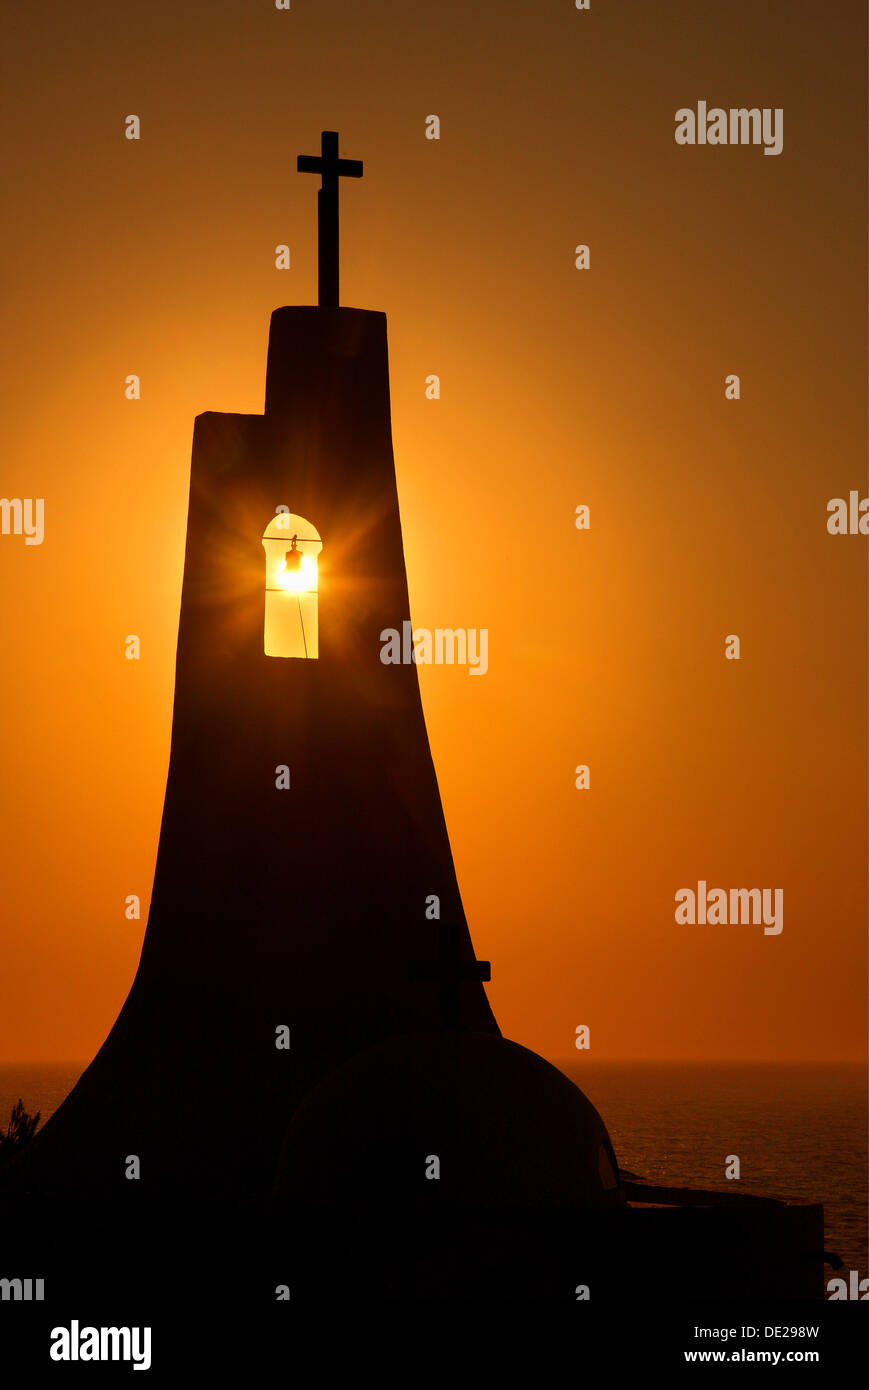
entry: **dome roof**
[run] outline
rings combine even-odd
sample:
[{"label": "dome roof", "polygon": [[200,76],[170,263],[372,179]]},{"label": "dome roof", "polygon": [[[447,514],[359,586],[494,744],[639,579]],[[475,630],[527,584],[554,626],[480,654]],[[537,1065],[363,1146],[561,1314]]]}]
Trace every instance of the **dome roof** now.
[{"label": "dome roof", "polygon": [[291,1199],[324,1203],[398,1206],[411,1202],[452,1206],[553,1206],[585,1209],[624,1205],[617,1164],[604,1124],[594,1106],[562,1072],[534,1053],[495,1034],[446,1031],[395,1036],[345,1063],[308,1094],[294,1114],[285,1135],[274,1190]]}]

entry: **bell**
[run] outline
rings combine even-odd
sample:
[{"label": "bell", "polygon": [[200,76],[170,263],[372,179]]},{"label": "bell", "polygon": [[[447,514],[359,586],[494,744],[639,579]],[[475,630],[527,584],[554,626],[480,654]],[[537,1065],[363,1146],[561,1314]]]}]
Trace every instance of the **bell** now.
[{"label": "bell", "polygon": [[302,566],[302,554],[297,547],[297,535],[293,535],[291,542],[291,550],[286,553],[285,562],[285,570],[289,572],[299,571]]}]

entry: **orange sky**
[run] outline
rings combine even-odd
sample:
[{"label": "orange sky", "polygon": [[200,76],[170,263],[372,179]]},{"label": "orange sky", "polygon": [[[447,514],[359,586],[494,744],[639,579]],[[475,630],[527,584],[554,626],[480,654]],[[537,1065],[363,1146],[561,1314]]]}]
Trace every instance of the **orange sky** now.
[{"label": "orange sky", "polygon": [[[478,956],[493,960],[492,1004],[505,1034],[554,1058],[572,1057],[575,1026],[589,1024],[594,1057],[825,1059],[862,1057],[866,1040],[866,539],[826,534],[826,501],[865,487],[864,7],[757,3],[603,3],[580,14],[569,1],[408,4],[294,1],[290,13],[242,0],[128,7],[48,3],[17,9],[4,41],[4,146],[2,403],[5,432],[0,496],[45,498],[45,544],[0,535],[3,805],[0,1060],[87,1059],[101,1043],[127,992],[141,948],[167,768],[193,416],[205,410],[261,411],[270,309],[315,299],[315,179],[294,174],[296,153],[316,153],[322,127],[340,130],[342,153],[365,161],[364,180],[342,188],[342,302],[388,313],[395,452],[415,624],[489,628],[489,674],[473,680],[462,667],[421,667],[424,706],[467,915]],[[784,108],[784,153],[766,158],[758,147],[680,148],[673,140],[675,110],[698,102]],[[703,878],[712,886],[784,888],[784,931],[676,925],[673,894]],[[126,894],[142,895],[142,921],[124,920]],[[724,401],[726,373],[740,373],[742,400]],[[125,634],[141,635],[142,660],[124,660]],[[274,270],[274,246],[291,245],[292,270]],[[726,634],[741,635],[742,660],[724,661]],[[574,790],[573,767],[590,764],[591,791]],[[576,243],[591,245],[591,270],[573,269]],[[126,114],[141,116],[141,141],[123,139]],[[141,375],[142,400],[124,400],[127,374]],[[591,531],[574,529],[576,504],[591,506]],[[427,114],[441,116],[441,141],[423,138]],[[442,400],[424,399],[427,374],[441,376]]]}]

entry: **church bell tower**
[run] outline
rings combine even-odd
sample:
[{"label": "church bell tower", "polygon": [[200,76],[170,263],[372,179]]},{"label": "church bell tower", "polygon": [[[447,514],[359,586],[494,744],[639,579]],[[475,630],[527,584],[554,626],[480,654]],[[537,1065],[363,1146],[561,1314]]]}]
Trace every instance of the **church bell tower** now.
[{"label": "church bell tower", "polygon": [[[580,1092],[548,1063],[501,1037],[484,990],[489,964],[476,960],[463,910],[423,716],[416,665],[382,663],[382,633],[411,620],[392,447],[385,315],[339,306],[338,186],[340,177],[362,177],[362,163],[339,157],[337,133],[323,132],[321,155],[299,157],[299,171],[319,173],[319,304],[276,309],[271,318],[263,415],[205,413],[195,420],[169,768],[149,919],[136,978],[109,1037],[66,1101],[3,1179],[28,1190],[107,1194],[125,1189],[124,1155],[136,1154],[149,1192],[348,1199],[353,1184],[397,1201],[413,1197],[431,1146],[444,1148],[444,1177],[434,1190],[446,1200],[542,1200],[594,1205],[619,1200],[618,1170],[601,1121]],[[348,1124],[357,1136],[352,1183],[342,1166]]]}]

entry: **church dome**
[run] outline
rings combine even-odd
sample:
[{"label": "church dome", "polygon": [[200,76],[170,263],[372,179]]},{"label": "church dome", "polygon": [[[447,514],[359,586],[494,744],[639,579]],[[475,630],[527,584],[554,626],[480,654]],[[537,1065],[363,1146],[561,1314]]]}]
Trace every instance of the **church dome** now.
[{"label": "church dome", "polygon": [[593,1105],[562,1072],[534,1053],[497,1035],[456,1031],[395,1036],[346,1062],[306,1095],[289,1124],[278,1163],[275,1192],[304,1203],[397,1206],[418,1202],[437,1207],[560,1207],[587,1209],[625,1205],[617,1164],[605,1126]]}]

